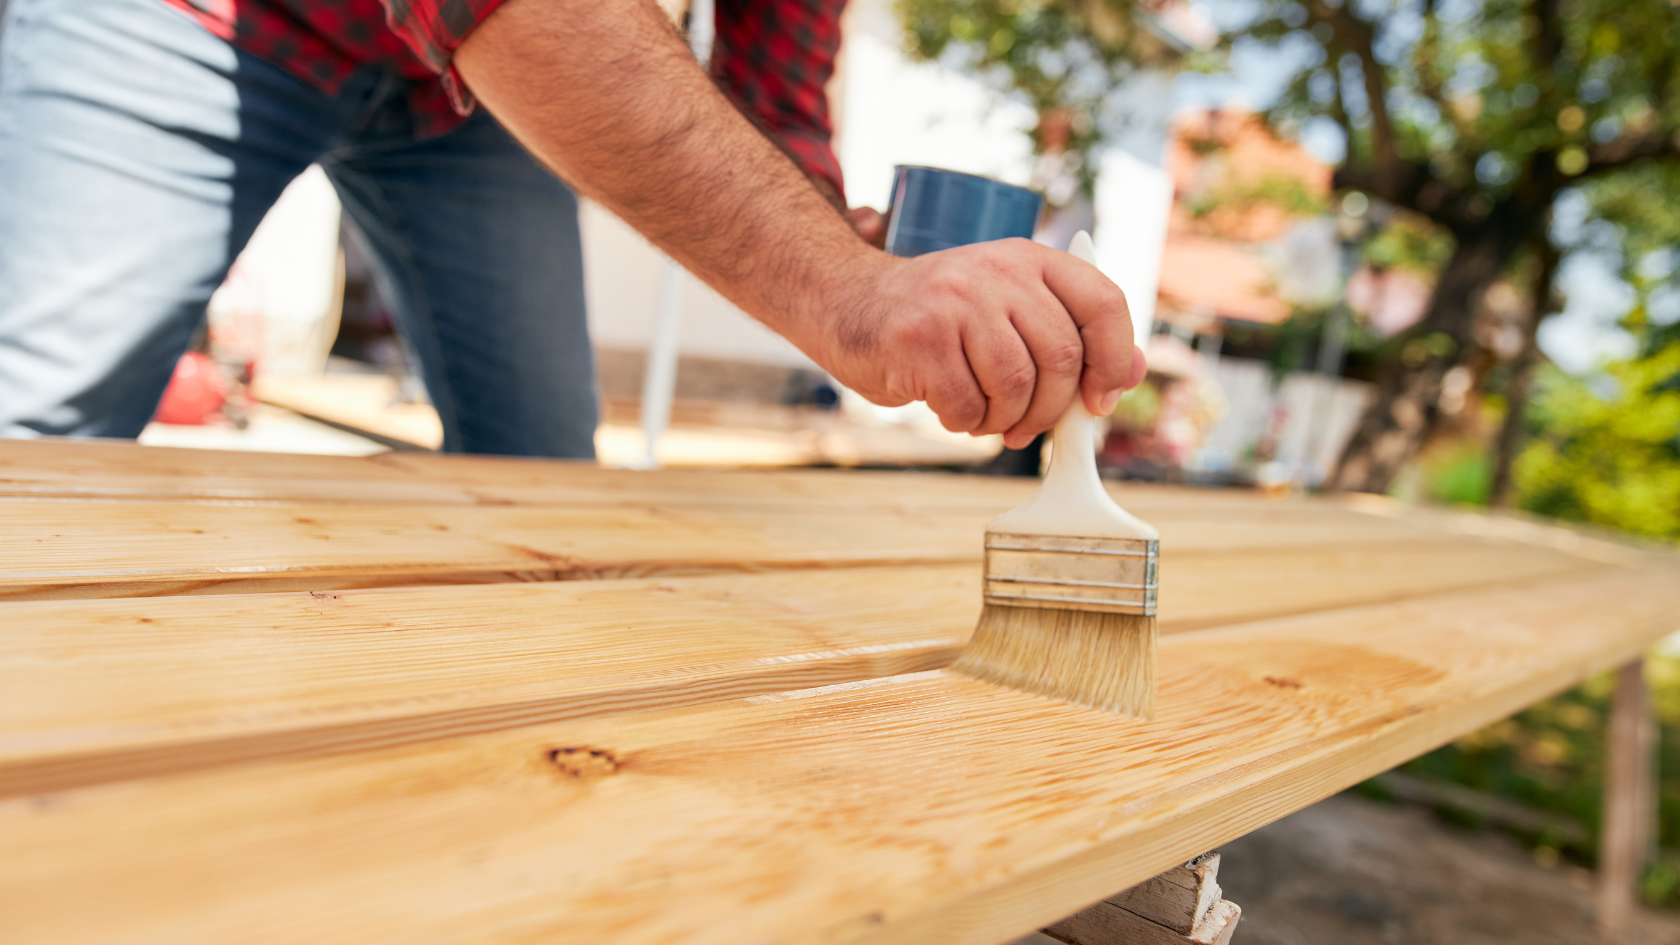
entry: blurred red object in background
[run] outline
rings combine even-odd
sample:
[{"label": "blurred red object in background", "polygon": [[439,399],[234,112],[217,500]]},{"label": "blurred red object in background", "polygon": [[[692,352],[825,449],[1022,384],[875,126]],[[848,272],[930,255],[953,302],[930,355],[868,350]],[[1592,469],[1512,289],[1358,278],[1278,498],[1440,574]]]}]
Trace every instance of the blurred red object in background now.
[{"label": "blurred red object in background", "polygon": [[201,425],[209,422],[220,414],[227,399],[226,382],[222,372],[214,360],[202,352],[191,351],[181,357],[154,416],[154,420],[161,423],[185,425]]}]

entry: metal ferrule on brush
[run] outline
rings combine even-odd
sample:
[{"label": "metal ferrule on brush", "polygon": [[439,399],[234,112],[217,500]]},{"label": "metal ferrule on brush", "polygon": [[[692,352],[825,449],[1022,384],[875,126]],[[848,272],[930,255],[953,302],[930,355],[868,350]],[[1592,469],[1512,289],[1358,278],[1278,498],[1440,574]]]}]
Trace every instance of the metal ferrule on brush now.
[{"label": "metal ferrule on brush", "polygon": [[986,535],[984,599],[986,603],[1017,607],[1156,616],[1158,584],[1158,541],[1153,539],[1065,537],[992,532]]}]

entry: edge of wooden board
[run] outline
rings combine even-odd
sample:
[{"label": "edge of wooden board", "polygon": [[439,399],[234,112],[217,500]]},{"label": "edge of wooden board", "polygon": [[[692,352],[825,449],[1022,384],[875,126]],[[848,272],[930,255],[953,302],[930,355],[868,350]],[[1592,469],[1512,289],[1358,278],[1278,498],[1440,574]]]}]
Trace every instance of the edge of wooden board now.
[{"label": "edge of wooden board", "polygon": [[262,763],[66,792],[41,803],[19,798],[0,804],[0,887],[22,940],[85,941],[116,925],[137,941],[215,940],[233,927],[260,930],[248,942],[332,936],[437,941],[593,941],[605,934],[627,945],[669,940],[678,928],[701,944],[751,940],[982,944],[1004,942],[1634,655],[1674,624],[1680,588],[1632,573],[1348,611],[1173,637],[1163,641],[1163,714],[1153,723],[1126,722],[936,671],[712,705],[583,720],[311,761]]},{"label": "edge of wooden board", "polygon": [[[0,638],[0,665],[39,667],[12,680],[9,701],[0,698],[0,796],[274,757],[324,754],[654,706],[688,704],[936,668],[950,662],[974,627],[979,605],[979,569],[968,564],[538,584],[12,603],[0,605],[18,629]],[[1180,560],[1164,586],[1161,631],[1166,634],[1462,592],[1524,585],[1607,570],[1530,549],[1368,547],[1353,549],[1284,549],[1229,569],[1216,559]],[[192,699],[150,680],[185,673],[204,697]],[[656,634],[681,645],[648,655]],[[76,711],[54,716],[59,699]]]}]

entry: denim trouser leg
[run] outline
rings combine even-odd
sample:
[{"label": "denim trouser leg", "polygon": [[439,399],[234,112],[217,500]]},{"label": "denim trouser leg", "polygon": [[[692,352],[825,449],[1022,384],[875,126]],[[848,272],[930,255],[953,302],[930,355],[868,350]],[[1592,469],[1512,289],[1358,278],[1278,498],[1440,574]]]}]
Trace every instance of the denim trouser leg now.
[{"label": "denim trouser leg", "polygon": [[404,334],[423,365],[427,390],[443,421],[446,450],[475,453],[592,458],[597,412],[593,362],[587,331],[576,198],[482,110],[450,134],[417,142],[382,132],[376,121],[321,161],[373,255],[380,284],[396,310]]},{"label": "denim trouser leg", "polygon": [[143,428],[234,254],[287,182],[309,164],[308,156],[256,155],[241,142],[240,94],[233,77],[243,63],[228,45],[155,0],[10,0],[0,57],[0,436],[54,434],[133,437]]},{"label": "denim trouser leg", "polygon": [[158,0],[8,0],[0,56],[0,435],[136,435],[151,415],[176,360],[201,322],[208,297],[284,186],[313,161],[322,161],[369,242],[403,331],[413,344],[445,422],[446,448],[528,455],[591,457],[596,404],[584,315],[575,199],[485,114],[442,138],[414,141],[403,82],[378,69],[361,69],[337,96],[324,95],[270,64],[243,54]]}]

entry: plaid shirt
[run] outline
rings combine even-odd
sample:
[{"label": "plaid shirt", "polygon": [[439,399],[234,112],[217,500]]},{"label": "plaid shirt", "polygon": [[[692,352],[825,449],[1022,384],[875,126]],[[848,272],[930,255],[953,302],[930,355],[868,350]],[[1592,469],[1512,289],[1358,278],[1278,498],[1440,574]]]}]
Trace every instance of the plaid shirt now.
[{"label": "plaid shirt", "polygon": [[[163,0],[188,13],[213,32],[255,56],[276,64],[327,94],[336,94],[355,69],[366,64],[383,65],[412,81],[411,105],[421,136],[439,135],[458,125],[475,105],[450,63],[454,51],[477,24],[499,6],[502,0]],[[832,72],[840,41],[839,18],[845,0],[717,0],[713,72],[720,85],[807,173],[830,184],[838,195],[843,193],[841,173],[831,146],[832,132],[824,87]]]}]

